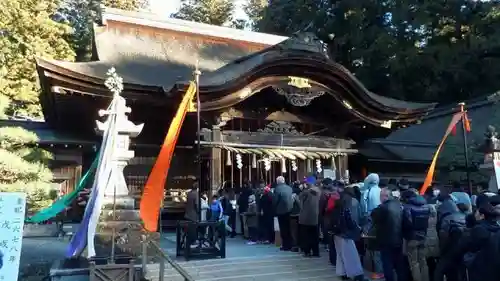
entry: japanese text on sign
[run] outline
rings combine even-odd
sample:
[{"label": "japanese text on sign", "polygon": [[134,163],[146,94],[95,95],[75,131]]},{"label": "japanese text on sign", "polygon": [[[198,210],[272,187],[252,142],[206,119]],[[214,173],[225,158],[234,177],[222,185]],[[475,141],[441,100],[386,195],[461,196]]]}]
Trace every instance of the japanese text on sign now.
[{"label": "japanese text on sign", "polygon": [[3,233],[0,237],[0,280],[18,281],[19,264],[22,244],[22,234],[23,230],[26,204],[26,197],[25,193],[0,193],[0,233]]}]

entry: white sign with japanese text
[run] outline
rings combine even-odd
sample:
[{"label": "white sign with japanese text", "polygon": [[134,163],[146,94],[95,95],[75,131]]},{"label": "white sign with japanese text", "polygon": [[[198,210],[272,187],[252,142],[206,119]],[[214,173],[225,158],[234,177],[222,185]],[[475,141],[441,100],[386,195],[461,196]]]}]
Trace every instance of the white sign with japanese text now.
[{"label": "white sign with japanese text", "polygon": [[26,193],[4,193],[0,192],[0,275],[0,281],[17,281],[18,279],[20,258],[21,252],[26,203]]}]

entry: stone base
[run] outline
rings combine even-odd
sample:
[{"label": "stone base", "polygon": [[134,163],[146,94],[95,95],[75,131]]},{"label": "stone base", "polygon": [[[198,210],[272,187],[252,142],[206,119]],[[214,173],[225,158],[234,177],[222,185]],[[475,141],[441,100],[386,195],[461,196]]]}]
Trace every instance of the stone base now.
[{"label": "stone base", "polygon": [[155,240],[159,241],[159,235],[155,235],[145,231],[140,220],[139,211],[134,208],[133,198],[126,196],[116,197],[114,208],[110,198],[105,198],[105,202],[101,216],[97,228],[95,241],[96,247],[96,257],[111,257],[113,236],[115,243],[115,256],[128,256],[136,259],[140,258],[142,251],[141,243],[143,234]]}]

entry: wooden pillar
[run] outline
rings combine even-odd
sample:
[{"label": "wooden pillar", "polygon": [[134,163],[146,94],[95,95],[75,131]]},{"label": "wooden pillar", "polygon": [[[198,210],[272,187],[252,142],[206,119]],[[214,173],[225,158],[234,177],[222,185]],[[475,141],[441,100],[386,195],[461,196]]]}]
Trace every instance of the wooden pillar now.
[{"label": "wooden pillar", "polygon": [[[222,168],[223,162],[222,153],[222,149],[213,147],[211,150],[211,163],[210,176],[211,190],[210,194],[215,194],[218,188],[222,183]],[[212,127],[212,141],[217,142],[222,142],[222,133],[219,127]]]}]

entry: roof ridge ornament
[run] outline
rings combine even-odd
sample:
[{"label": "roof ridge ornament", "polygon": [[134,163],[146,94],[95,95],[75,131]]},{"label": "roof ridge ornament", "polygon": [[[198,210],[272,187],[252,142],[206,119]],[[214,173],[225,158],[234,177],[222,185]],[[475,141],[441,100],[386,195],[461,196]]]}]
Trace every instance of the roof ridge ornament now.
[{"label": "roof ridge ornament", "polygon": [[327,44],[318,38],[315,34],[311,32],[306,32],[300,31],[295,33],[286,40],[277,45],[283,49],[298,50],[304,51],[321,54],[326,58],[328,58],[328,49]]}]

